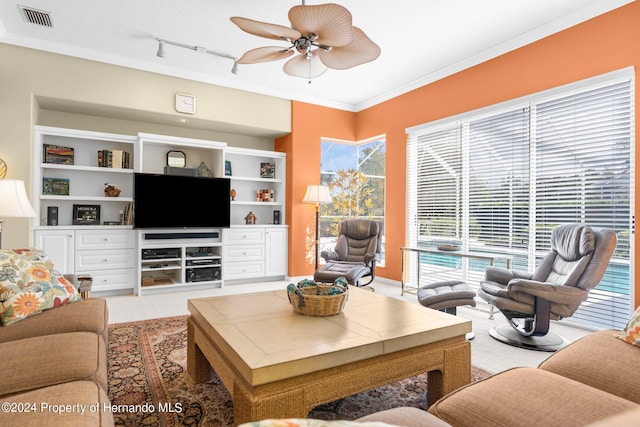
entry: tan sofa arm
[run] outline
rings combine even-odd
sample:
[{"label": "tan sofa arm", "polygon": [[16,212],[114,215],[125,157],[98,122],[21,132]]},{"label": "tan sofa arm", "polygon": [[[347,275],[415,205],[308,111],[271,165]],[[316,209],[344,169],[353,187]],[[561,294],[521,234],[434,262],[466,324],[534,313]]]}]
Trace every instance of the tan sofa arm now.
[{"label": "tan sofa arm", "polygon": [[555,353],[540,364],[539,368],[571,379],[636,403],[640,405],[640,370],[634,368],[640,358],[640,348],[627,343],[617,337],[621,331],[611,330],[604,330],[589,334]]}]

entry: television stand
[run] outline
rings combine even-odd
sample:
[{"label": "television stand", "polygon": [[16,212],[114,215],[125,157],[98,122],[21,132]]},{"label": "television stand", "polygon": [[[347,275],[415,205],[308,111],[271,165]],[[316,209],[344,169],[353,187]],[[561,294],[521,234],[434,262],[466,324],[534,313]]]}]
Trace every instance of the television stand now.
[{"label": "television stand", "polygon": [[222,230],[218,228],[207,228],[205,229],[179,229],[137,230],[138,247],[137,280],[136,295],[192,289],[200,289],[223,286],[222,275]]}]

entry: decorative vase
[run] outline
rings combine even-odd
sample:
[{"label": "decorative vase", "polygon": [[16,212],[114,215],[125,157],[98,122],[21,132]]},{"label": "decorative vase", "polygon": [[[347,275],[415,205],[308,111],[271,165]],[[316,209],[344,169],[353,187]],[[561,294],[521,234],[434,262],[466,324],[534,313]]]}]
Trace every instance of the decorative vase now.
[{"label": "decorative vase", "polygon": [[204,162],[201,162],[199,166],[197,168],[197,175],[203,177],[213,177],[213,174],[211,170],[206,166]]},{"label": "decorative vase", "polygon": [[232,201],[235,201],[236,194],[237,194],[235,189],[232,188],[230,191],[230,196]]}]

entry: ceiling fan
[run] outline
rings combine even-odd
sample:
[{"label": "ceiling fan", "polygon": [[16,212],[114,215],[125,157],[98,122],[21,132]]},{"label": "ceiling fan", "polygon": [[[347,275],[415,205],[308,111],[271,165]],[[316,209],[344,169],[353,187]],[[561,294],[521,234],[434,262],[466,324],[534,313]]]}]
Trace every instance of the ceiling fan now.
[{"label": "ceiling fan", "polygon": [[311,79],[324,74],[328,68],[343,70],[375,60],[380,54],[380,48],[359,28],[352,26],[352,15],[345,7],[332,3],[308,6],[302,0],[302,5],[292,7],[289,11],[288,16],[292,26],[291,28],[276,24],[267,23],[241,17],[230,17],[231,21],[241,29],[249,34],[290,43],[289,47],[271,46],[261,47],[247,51],[237,62],[241,64],[252,64],[283,59],[299,53],[284,64],[284,72],[290,75]]}]

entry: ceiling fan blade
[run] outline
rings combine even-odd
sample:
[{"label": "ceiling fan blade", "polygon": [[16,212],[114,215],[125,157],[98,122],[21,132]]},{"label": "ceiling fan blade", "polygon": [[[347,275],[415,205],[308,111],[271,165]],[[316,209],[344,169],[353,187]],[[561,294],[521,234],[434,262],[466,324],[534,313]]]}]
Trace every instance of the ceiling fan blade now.
[{"label": "ceiling fan blade", "polygon": [[276,24],[272,24],[253,20],[241,17],[231,17],[230,20],[245,32],[261,37],[280,40],[294,41],[301,37],[301,34],[297,31],[291,28]]},{"label": "ceiling fan blade", "polygon": [[307,59],[304,54],[300,54],[286,62],[283,67],[285,73],[294,76],[311,79],[318,77],[325,73],[327,71],[327,67],[322,63],[317,55],[314,55]]},{"label": "ceiling fan blade", "polygon": [[276,46],[271,46],[267,47],[262,47],[250,50],[243,54],[236,62],[240,64],[252,64],[279,60],[293,55],[294,51],[290,49]]},{"label": "ceiling fan blade", "polygon": [[352,23],[352,15],[347,9],[337,4],[330,3],[326,4],[309,6],[302,5],[292,7],[289,12],[289,19],[295,29],[299,31],[302,35],[307,36],[311,33],[316,33],[318,37],[315,41],[321,44],[331,46],[345,46],[351,43],[354,39]]},{"label": "ceiling fan blade", "polygon": [[318,55],[322,62],[328,67],[333,69],[344,70],[368,62],[375,60],[380,54],[381,50],[379,46],[366,36],[364,32],[357,27],[353,27],[355,38],[353,42],[346,46],[339,47],[334,47],[329,51],[322,49],[317,50]]}]

